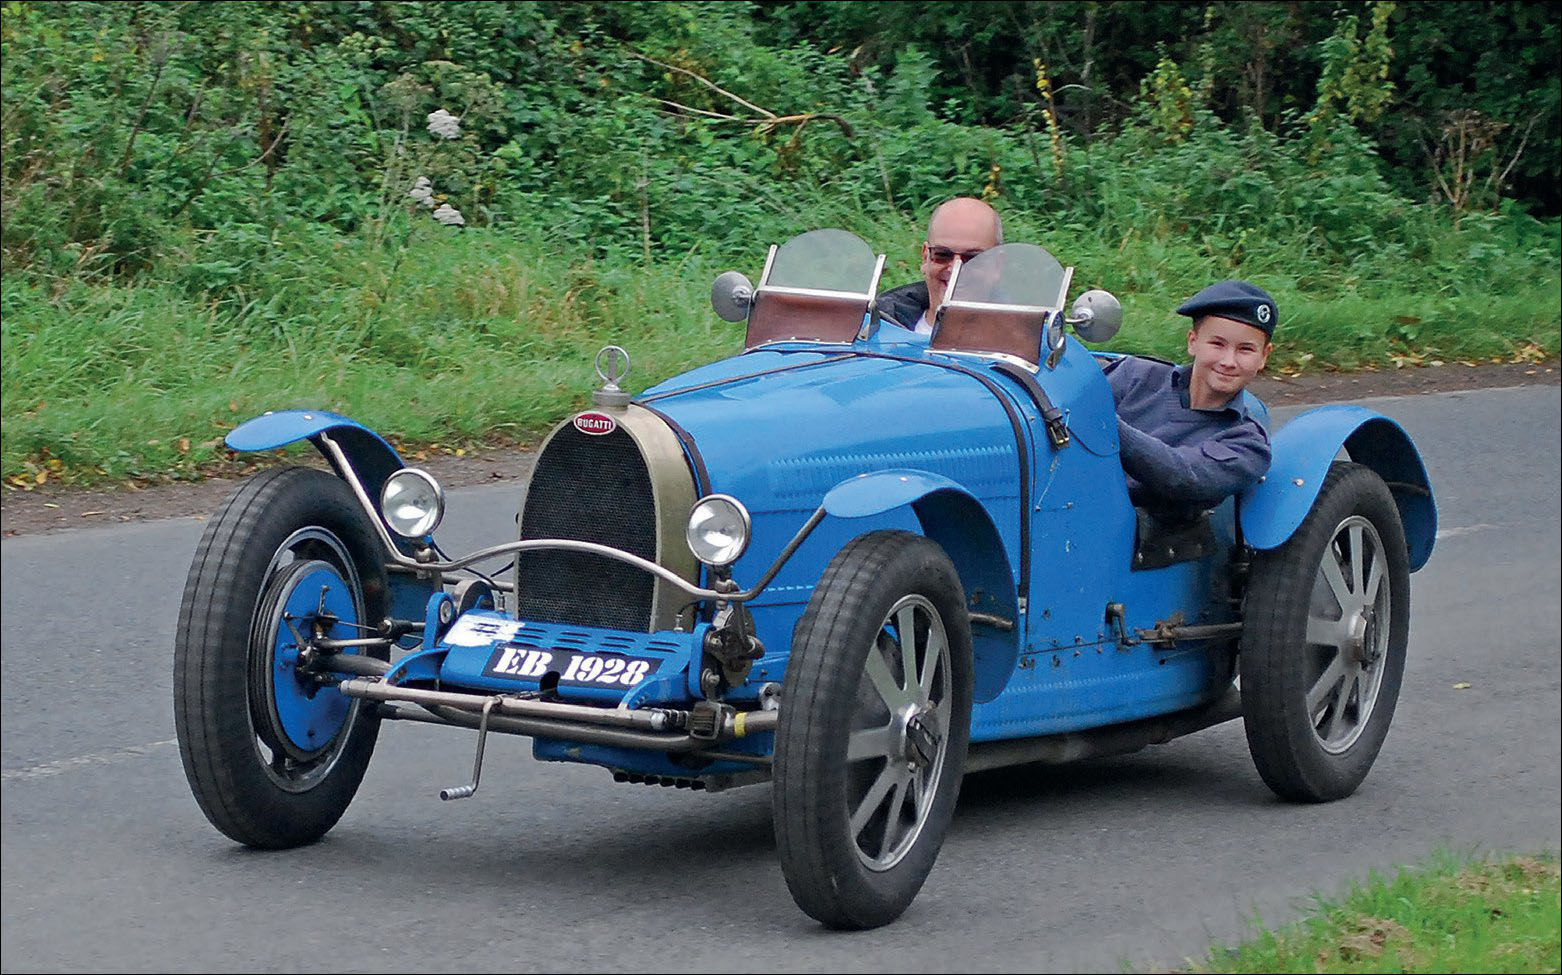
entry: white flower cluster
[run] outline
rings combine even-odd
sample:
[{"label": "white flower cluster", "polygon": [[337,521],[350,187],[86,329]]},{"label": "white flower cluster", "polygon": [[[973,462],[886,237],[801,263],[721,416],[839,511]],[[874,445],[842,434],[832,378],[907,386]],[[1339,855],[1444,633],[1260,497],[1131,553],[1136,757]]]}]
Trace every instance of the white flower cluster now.
[{"label": "white flower cluster", "polygon": [[[437,203],[430,177],[420,175],[406,195],[423,207],[433,211],[432,215],[441,225],[459,227],[465,226],[465,220],[459,210],[447,203]],[[446,140],[457,139],[460,135],[460,120],[442,108],[427,115],[427,131],[436,138]]]},{"label": "white flower cluster", "polygon": [[460,122],[459,118],[450,114],[445,109],[441,108],[427,115],[427,131],[436,138],[448,140],[457,139],[460,135]]},{"label": "white flower cluster", "polygon": [[431,208],[435,207],[431,182],[427,176],[420,176],[416,181],[413,188],[406,194],[424,207]]},{"label": "white flower cluster", "polygon": [[442,224],[448,226],[464,226],[465,220],[460,211],[447,203],[442,203],[436,209],[431,180],[425,176],[420,176],[407,195],[424,207],[433,209],[433,217]]}]

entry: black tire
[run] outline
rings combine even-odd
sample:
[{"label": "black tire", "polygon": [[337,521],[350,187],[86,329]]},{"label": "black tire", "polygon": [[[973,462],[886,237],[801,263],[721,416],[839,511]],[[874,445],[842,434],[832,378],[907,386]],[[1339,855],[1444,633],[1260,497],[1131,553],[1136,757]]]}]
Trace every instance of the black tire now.
[{"label": "black tire", "polygon": [[[375,625],[384,618],[387,602],[386,574],[379,539],[344,482],[323,471],[293,467],[262,472],[240,485],[210,521],[196,552],[184,592],[175,641],[174,687],[176,732],[186,776],[200,808],[215,827],[235,841],[254,847],[277,849],[312,843],[334,826],[351,802],[373,753],[379,722],[362,702],[330,699],[329,706],[344,714],[326,740],[299,745],[285,738],[269,679],[277,660],[275,618],[289,589],[308,565],[340,578],[361,624]],[[312,701],[316,693],[341,696],[332,688],[295,692]]]},{"label": "black tire", "polygon": [[1334,463],[1309,514],[1288,542],[1273,551],[1256,553],[1246,596],[1240,662],[1244,723],[1252,757],[1263,780],[1281,798],[1305,802],[1332,801],[1352,794],[1369,772],[1387,735],[1399,694],[1407,652],[1409,609],[1408,551],[1398,510],[1386,485],[1372,469],[1349,463]]},{"label": "black tire", "polygon": [[[952,817],[964,768],[972,703],[972,651],[965,596],[954,566],[936,542],[906,532],[875,532],[851,541],[830,563],[796,629],[786,674],[774,755],[773,814],[782,871],[796,903],[810,916],[832,928],[865,929],[892,922],[910,905],[931,870]],[[910,623],[913,668],[922,680],[908,683],[899,640]],[[943,631],[942,651],[928,636]],[[909,687],[910,683],[932,685],[928,693]]]}]

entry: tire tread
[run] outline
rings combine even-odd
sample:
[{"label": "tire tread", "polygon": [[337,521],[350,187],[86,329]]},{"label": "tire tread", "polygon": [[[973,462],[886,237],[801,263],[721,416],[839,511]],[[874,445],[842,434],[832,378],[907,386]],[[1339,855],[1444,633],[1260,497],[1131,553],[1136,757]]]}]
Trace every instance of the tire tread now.
[{"label": "tire tread", "polygon": [[[1373,470],[1355,463],[1337,462],[1331,466],[1311,511],[1288,541],[1275,550],[1256,553],[1245,599],[1241,659],[1244,724],[1251,755],[1263,781],[1281,798],[1301,802],[1331,801],[1353,793],[1370,769],[1386,735],[1395,708],[1405,656],[1409,606],[1407,546],[1398,513],[1387,487]],[[1369,725],[1360,740],[1341,756],[1330,756],[1314,741],[1295,658],[1304,651],[1303,639],[1317,562],[1340,522],[1352,512],[1367,515],[1377,529],[1389,562],[1392,629],[1384,667],[1388,667]]]},{"label": "tire tread", "polygon": [[[200,808],[213,825],[238,843],[261,848],[288,848],[316,840],[336,823],[356,789],[373,748],[378,722],[364,715],[345,733],[352,734],[337,768],[309,794],[279,797],[257,787],[250,769],[234,768],[235,749],[254,749],[246,696],[248,642],[265,560],[272,554],[266,539],[291,531],[302,510],[326,511],[358,538],[343,541],[361,554],[372,530],[338,477],[313,468],[285,467],[265,471],[244,481],[224,501],[208,524],[197,547],[182,596],[175,637],[173,674],[176,736],[187,780]],[[364,601],[371,614],[383,609],[383,565],[358,564],[365,586]]]},{"label": "tire tread", "polygon": [[[845,766],[831,761],[828,751],[848,729],[851,709],[842,707],[842,693],[856,693],[862,659],[856,652],[839,652],[840,635],[864,626],[861,608],[882,592],[881,579],[897,566],[915,561],[917,573],[953,586],[959,611],[944,607],[954,668],[967,676],[955,694],[966,694],[963,707],[956,705],[958,729],[951,729],[950,748],[960,750],[945,766],[949,789],[958,791],[969,718],[969,638],[962,591],[953,567],[935,543],[907,531],[880,531],[858,537],[842,549],[827,567],[794,633],[776,745],[773,794],[775,836],[789,889],[802,910],[831,927],[855,929],[883,925],[901,913],[925,878],[925,869],[905,896],[884,904],[862,904],[859,893],[831,880],[840,861],[855,863],[856,852],[829,816],[831,797],[844,790]],[[924,829],[936,828],[940,834],[947,825],[930,822]],[[963,652],[964,664],[954,659]]]}]

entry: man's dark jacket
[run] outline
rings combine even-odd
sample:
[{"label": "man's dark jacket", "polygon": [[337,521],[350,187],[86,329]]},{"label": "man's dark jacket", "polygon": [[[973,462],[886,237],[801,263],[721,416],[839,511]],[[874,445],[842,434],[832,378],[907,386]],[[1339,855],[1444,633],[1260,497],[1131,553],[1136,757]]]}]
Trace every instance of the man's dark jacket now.
[{"label": "man's dark jacket", "polygon": [[888,319],[908,329],[913,329],[919,319],[927,310],[930,303],[928,289],[926,283],[920,281],[898,287],[878,296],[878,309],[882,318]]}]

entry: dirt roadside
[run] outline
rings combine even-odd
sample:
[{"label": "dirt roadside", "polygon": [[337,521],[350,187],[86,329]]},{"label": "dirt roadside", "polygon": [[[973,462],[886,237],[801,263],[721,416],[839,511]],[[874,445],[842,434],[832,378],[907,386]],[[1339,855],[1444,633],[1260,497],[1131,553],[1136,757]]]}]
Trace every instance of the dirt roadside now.
[{"label": "dirt roadside", "polygon": [[[0,499],[0,534],[4,537],[50,533],[120,523],[182,517],[203,517],[213,512],[239,481],[230,479],[212,479],[200,482],[144,485],[129,484],[112,488],[76,488],[49,484],[29,492],[7,488]],[[1378,371],[1261,377],[1251,387],[1270,406],[1350,401],[1377,397],[1531,385],[1562,385],[1562,367],[1555,361],[1541,363],[1463,364]],[[487,483],[522,482],[530,472],[535,456],[533,449],[509,448],[462,456],[434,456],[419,463],[449,489]]]}]

